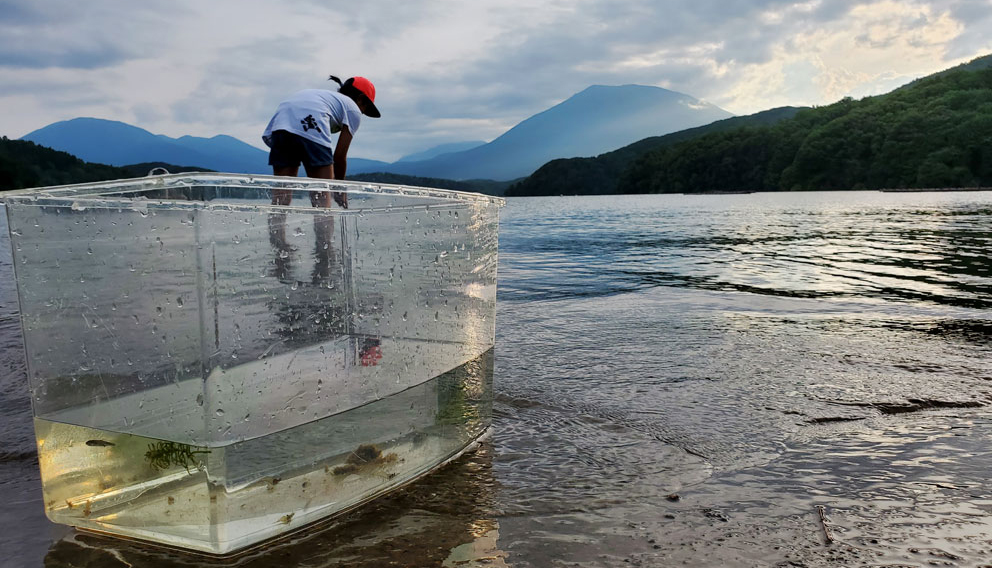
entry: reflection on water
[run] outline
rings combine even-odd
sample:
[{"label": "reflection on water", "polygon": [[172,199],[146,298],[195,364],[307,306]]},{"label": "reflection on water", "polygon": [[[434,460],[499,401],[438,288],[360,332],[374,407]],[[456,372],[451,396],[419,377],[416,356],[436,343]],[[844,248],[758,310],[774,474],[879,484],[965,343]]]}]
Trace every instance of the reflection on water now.
[{"label": "reflection on water", "polygon": [[[336,242],[334,236],[335,220],[333,216],[313,216],[312,231],[314,238],[311,258],[307,258],[303,264],[311,267],[308,280],[297,280],[297,265],[301,251],[287,240],[287,216],[283,213],[273,213],[268,216],[269,239],[272,249],[271,276],[277,279],[290,294],[274,295],[268,306],[278,321],[270,332],[284,339],[284,348],[293,348],[320,343],[329,337],[344,336],[352,330],[348,319],[354,307],[347,296],[345,280],[349,272],[344,243],[344,232]],[[297,225],[296,231],[303,233],[303,229]]]},{"label": "reflection on water", "polygon": [[765,194],[722,196],[633,196],[578,199],[537,198],[505,216],[504,230],[521,232],[505,258],[506,285],[501,285],[502,299],[536,299],[616,293],[661,286],[805,298],[863,298],[980,308],[991,308],[992,266],[987,261],[990,233],[988,193],[956,194],[885,194],[866,192],[820,192],[813,194]]}]

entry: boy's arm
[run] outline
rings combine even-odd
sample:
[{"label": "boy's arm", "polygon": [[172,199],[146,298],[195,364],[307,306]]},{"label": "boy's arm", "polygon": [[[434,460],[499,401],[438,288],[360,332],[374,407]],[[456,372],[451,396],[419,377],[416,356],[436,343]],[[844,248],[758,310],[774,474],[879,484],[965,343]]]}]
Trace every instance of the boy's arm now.
[{"label": "boy's arm", "polygon": [[347,155],[353,136],[350,131],[346,126],[342,126],[337,142],[334,153],[334,178],[341,180],[345,179],[347,164]]},{"label": "boy's arm", "polygon": [[[334,162],[333,166],[334,172],[334,178],[341,180],[345,179],[347,167],[347,155],[353,136],[347,126],[342,126],[337,142],[334,153]],[[347,193],[339,192],[334,192],[333,196],[336,202],[343,208],[348,208],[347,197]]]}]

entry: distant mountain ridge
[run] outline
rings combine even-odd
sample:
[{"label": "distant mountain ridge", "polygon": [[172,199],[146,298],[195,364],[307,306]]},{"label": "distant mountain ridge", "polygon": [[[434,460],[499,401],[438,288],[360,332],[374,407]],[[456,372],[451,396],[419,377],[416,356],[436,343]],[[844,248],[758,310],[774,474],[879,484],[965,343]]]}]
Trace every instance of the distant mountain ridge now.
[{"label": "distant mountain ridge", "polygon": [[431,159],[417,162],[391,164],[386,171],[400,174],[451,179],[478,179],[511,180],[529,175],[551,159],[596,155],[631,143],[649,136],[655,136],[701,125],[732,116],[729,112],[685,94],[657,87],[634,85],[613,86],[593,85],[551,108],[528,118],[488,144],[464,151],[444,154]]},{"label": "distant mountain ridge", "polygon": [[[478,141],[446,144],[406,156],[393,163],[348,157],[348,174],[380,172],[452,180],[485,179],[504,181],[527,176],[551,159],[596,155],[643,139],[701,125],[732,116],[729,112],[685,94],[656,87],[634,85],[612,86],[594,85],[558,104],[523,121],[489,143]],[[205,138],[190,136],[175,138],[155,134],[123,122],[94,118],[78,118],[51,124],[26,135],[21,139],[74,155],[85,161],[118,166],[148,162],[164,162],[237,173],[271,173],[265,151],[226,135]]]},{"label": "distant mountain ridge", "polygon": [[[267,152],[228,135],[219,135],[209,138],[196,137],[187,135],[176,139],[118,121],[86,117],[53,123],[26,135],[20,139],[74,155],[86,162],[119,166],[150,162],[162,162],[192,166],[223,172],[271,174],[271,168],[267,163]],[[386,162],[349,158],[349,171],[374,171],[386,165]]]},{"label": "distant mountain ridge", "polygon": [[21,139],[69,153],[87,162],[99,163],[117,166],[146,162],[164,162],[189,165],[236,173],[262,173],[267,169],[265,152],[229,136],[219,135],[212,138],[185,136],[177,139],[162,135],[155,135],[143,129],[118,121],[85,117],[54,123],[26,135]]}]

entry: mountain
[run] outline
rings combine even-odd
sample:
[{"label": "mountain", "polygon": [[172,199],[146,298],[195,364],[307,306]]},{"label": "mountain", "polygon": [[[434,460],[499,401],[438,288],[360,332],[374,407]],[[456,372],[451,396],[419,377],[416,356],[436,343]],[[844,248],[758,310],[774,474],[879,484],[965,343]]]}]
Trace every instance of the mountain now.
[{"label": "mountain", "polygon": [[[348,156],[347,161],[348,164],[346,177],[350,178],[355,174],[374,172],[382,172],[391,164],[388,162],[360,158]],[[267,173],[271,173],[271,168],[267,166]]]},{"label": "mountain", "polygon": [[597,155],[652,135],[663,134],[709,123],[733,115],[717,107],[684,94],[656,87],[635,85],[613,86],[594,85],[551,108],[525,120],[488,144],[464,151],[444,154],[424,161],[393,163],[387,171],[401,174],[452,179],[481,179],[508,180],[529,175],[547,161],[558,158]]},{"label": "mountain", "polygon": [[970,63],[917,80],[887,94],[855,100],[848,97],[830,105],[800,111],[793,117],[768,126],[738,128],[708,134],[643,153],[625,169],[616,187],[619,193],[734,191],[756,191],[960,188],[992,185],[992,68],[990,55]]},{"label": "mountain", "polygon": [[[731,116],[728,112],[684,94],[660,88],[635,85],[613,86],[594,85],[551,108],[525,120],[488,144],[477,141],[447,144],[406,156],[392,163],[349,157],[348,176],[363,173],[392,173],[425,178],[512,180],[526,176],[551,159],[596,155],[645,138],[698,126]],[[92,118],[78,118],[51,124],[26,135],[22,139],[72,154],[85,161],[116,165],[152,162],[164,162],[238,173],[271,173],[265,151],[225,135],[203,138],[188,136],[177,138],[154,134],[123,122]]]},{"label": "mountain", "polygon": [[636,159],[648,151],[686,141],[705,134],[747,126],[757,126],[773,124],[781,120],[793,117],[800,109],[796,107],[781,107],[746,116],[734,117],[716,121],[709,124],[664,135],[649,137],[619,149],[590,158],[573,158],[553,160],[543,165],[531,175],[507,189],[506,196],[612,194],[617,192],[617,183],[624,170]]},{"label": "mountain", "polygon": [[[51,124],[26,135],[21,139],[74,155],[84,161],[119,166],[138,163],[159,162],[182,164],[218,171],[236,173],[272,173],[271,167],[267,163],[267,152],[230,136],[220,135],[209,138],[186,136],[176,138],[153,134],[146,130],[122,122],[95,118],[78,118]],[[350,157],[348,161],[349,173],[382,171],[389,163]]]},{"label": "mountain", "polygon": [[78,118],[51,124],[28,134],[21,139],[54,149],[67,152],[85,161],[119,166],[143,162],[164,162],[202,167],[214,170],[241,173],[265,173],[268,169],[266,152],[231,137],[222,135],[207,139],[187,136],[177,139],[151,133],[145,130],[122,122],[93,118]]},{"label": "mountain", "polygon": [[400,158],[397,162],[411,162],[427,160],[443,154],[464,151],[484,145],[486,141],[466,141],[439,145],[424,151],[404,156]]}]

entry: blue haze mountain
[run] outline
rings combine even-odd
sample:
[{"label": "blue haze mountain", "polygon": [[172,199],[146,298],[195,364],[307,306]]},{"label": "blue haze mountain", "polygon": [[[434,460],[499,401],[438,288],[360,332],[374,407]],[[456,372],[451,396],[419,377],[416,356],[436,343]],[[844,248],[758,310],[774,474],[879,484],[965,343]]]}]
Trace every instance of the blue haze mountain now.
[{"label": "blue haze mountain", "polygon": [[656,87],[634,85],[612,86],[593,85],[552,108],[526,119],[490,143],[464,151],[444,154],[431,159],[417,162],[399,162],[391,164],[387,172],[450,179],[480,179],[509,180],[529,175],[551,159],[595,155],[624,146],[647,137],[660,135],[702,125],[732,116],[729,112],[684,94]]},{"label": "blue haze mountain", "polygon": [[466,151],[486,144],[485,141],[478,140],[476,141],[468,141],[443,144],[436,146],[424,151],[411,154],[399,158],[396,162],[411,162],[427,160],[447,153]]},{"label": "blue haze mountain", "polygon": [[[118,166],[148,162],[160,162],[188,166],[196,166],[213,170],[236,173],[271,173],[271,167],[267,165],[267,152],[230,136],[220,135],[209,138],[186,136],[176,138],[153,134],[145,130],[122,122],[95,118],[78,118],[51,124],[26,135],[22,139],[57,150],[67,152],[85,161]],[[388,164],[384,162],[350,158],[349,171],[377,171]]]},{"label": "blue haze mountain", "polygon": [[186,136],[176,139],[161,135],[155,135],[145,130],[122,122],[93,118],[78,118],[51,124],[28,134],[22,139],[75,155],[85,161],[120,166],[134,163],[160,161],[180,165],[188,165],[238,173],[261,173],[267,169],[265,152],[229,136],[220,135],[209,139]]},{"label": "blue haze mountain", "polygon": [[[706,124],[732,116],[729,112],[684,94],[656,87],[634,85],[614,86],[594,85],[549,109],[526,119],[489,143],[463,142],[438,146],[392,163],[349,157],[349,174],[380,172],[457,180],[476,179],[509,180],[527,176],[551,159],[597,155],[643,139]],[[119,166],[148,162],[161,162],[238,173],[271,173],[265,151],[224,134],[208,138],[185,136],[177,138],[154,134],[123,122],[93,118],[78,118],[51,124],[28,134],[22,139],[75,155],[85,161]]]}]

